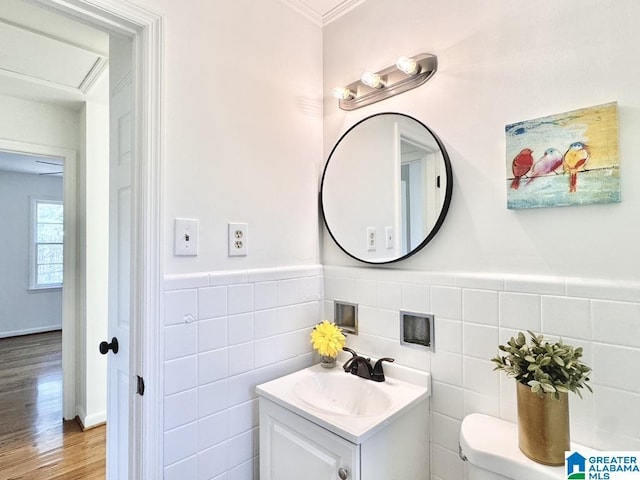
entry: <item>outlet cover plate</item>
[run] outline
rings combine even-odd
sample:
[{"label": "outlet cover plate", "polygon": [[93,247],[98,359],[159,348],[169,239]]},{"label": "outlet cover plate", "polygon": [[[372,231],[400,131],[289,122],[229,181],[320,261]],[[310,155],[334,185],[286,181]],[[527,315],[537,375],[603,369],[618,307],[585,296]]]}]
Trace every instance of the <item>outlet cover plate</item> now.
[{"label": "outlet cover plate", "polygon": [[240,223],[230,222],[228,225],[228,256],[248,256],[248,223]]}]

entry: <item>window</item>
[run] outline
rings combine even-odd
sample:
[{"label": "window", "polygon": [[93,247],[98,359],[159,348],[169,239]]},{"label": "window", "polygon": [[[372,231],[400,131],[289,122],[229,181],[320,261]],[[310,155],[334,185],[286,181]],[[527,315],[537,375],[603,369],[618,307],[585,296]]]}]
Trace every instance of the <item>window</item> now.
[{"label": "window", "polygon": [[39,198],[31,198],[32,234],[31,256],[30,289],[36,289],[57,288],[62,286],[63,282],[63,205],[61,201]]}]

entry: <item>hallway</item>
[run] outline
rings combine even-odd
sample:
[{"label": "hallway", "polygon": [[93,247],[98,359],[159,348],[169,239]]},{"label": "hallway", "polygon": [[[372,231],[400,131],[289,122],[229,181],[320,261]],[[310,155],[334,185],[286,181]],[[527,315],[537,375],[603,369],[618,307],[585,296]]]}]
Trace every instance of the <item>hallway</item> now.
[{"label": "hallway", "polygon": [[105,478],[105,425],[82,432],[76,421],[62,422],[62,405],[61,332],[57,331],[18,337],[0,339],[0,480],[88,480]]}]

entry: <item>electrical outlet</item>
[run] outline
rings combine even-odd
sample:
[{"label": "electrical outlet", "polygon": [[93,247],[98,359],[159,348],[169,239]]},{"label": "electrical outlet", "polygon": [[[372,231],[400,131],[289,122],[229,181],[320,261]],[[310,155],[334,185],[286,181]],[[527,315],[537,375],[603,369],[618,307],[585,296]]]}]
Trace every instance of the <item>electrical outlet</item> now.
[{"label": "electrical outlet", "polygon": [[196,219],[191,219],[175,218],[175,230],[174,253],[177,256],[196,256],[198,252],[199,221]]},{"label": "electrical outlet", "polygon": [[248,224],[244,223],[228,223],[228,256],[246,256],[248,253]]},{"label": "electrical outlet", "polygon": [[375,251],[376,249],[376,228],[374,227],[367,227],[367,250],[370,251]]}]

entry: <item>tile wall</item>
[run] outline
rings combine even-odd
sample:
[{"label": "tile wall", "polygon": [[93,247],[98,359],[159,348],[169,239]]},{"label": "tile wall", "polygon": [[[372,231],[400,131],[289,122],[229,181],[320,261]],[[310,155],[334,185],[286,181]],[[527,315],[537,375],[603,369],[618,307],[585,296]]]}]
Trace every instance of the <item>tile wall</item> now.
[{"label": "tile wall", "polygon": [[[493,275],[445,275],[399,270],[325,266],[325,312],[332,313],[332,299],[359,303],[359,335],[349,337],[347,343],[356,350],[374,357],[391,356],[399,363],[431,372],[433,391],[431,400],[432,480],[462,480],[463,464],[458,457],[458,434],[461,421],[468,413],[480,412],[515,422],[515,384],[504,375],[493,371],[489,359],[497,353],[497,347],[519,331],[528,329],[584,347],[586,363],[593,368],[592,383],[594,394],[586,393],[583,400],[572,394],[570,406],[572,441],[599,449],[614,450],[640,450],[640,375],[635,374],[636,365],[640,365],[640,283],[629,283],[553,277]],[[399,309],[435,314],[435,353],[399,345]]]},{"label": "tile wall", "polygon": [[258,477],[258,421],[255,385],[309,366],[314,360],[309,341],[309,331],[322,317],[322,266],[300,267],[169,276],[165,277],[164,376],[164,480],[251,480]]},{"label": "tile wall", "polygon": [[[314,362],[308,339],[310,328],[321,318],[331,318],[334,299],[359,303],[359,336],[348,336],[347,345],[371,357],[392,356],[400,364],[432,372],[432,480],[461,480],[463,466],[456,451],[460,420],[468,413],[480,412],[515,421],[515,388],[513,381],[494,371],[489,360],[496,352],[496,346],[520,330],[529,329],[585,347],[585,361],[593,368],[592,383],[595,393],[582,399],[571,396],[572,441],[597,448],[612,450],[640,450],[640,377],[632,372],[640,362],[640,283],[605,282],[583,279],[493,275],[438,274],[386,269],[308,266],[300,267],[169,276],[165,279],[164,374],[164,445],[165,479],[246,480],[257,478],[257,402],[254,392],[255,385],[305,367]],[[436,314],[435,353],[399,345],[399,310]]]}]

